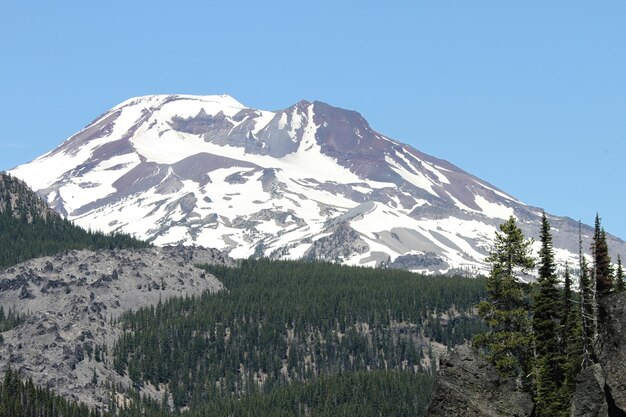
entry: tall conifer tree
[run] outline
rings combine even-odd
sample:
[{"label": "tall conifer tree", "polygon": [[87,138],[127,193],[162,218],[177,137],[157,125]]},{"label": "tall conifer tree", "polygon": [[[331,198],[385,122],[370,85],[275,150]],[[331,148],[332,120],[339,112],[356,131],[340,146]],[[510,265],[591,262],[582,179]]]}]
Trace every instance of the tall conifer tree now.
[{"label": "tall conifer tree", "polygon": [[485,350],[489,358],[503,374],[519,377],[524,381],[530,372],[532,355],[531,350],[531,344],[530,325],[528,315],[528,299],[520,282],[518,282],[517,275],[525,272],[533,266],[533,261],[530,255],[532,241],[526,240],[522,232],[516,224],[516,219],[512,215],[508,221],[500,225],[500,232],[496,232],[494,243],[494,248],[487,260],[492,264],[492,270],[487,282],[488,300],[479,303],[479,314],[489,325],[492,331],[476,336],[474,340],[475,345]]},{"label": "tall conifer tree", "polygon": [[594,262],[593,267],[594,274],[593,275],[596,285],[596,291],[598,298],[611,292],[613,286],[611,262],[609,254],[608,247],[606,240],[606,234],[600,223],[600,218],[597,213],[595,220],[595,224],[593,240],[591,248]]},{"label": "tall conifer tree", "polygon": [[539,286],[539,290],[533,302],[533,319],[534,343],[536,356],[533,371],[535,383],[535,394],[536,416],[543,417],[567,416],[568,408],[567,399],[563,397],[562,387],[564,374],[562,366],[563,363],[559,340],[559,333],[560,318],[562,311],[560,296],[557,286],[556,268],[549,222],[544,212],[542,219],[542,224],[540,233],[541,247],[539,254],[539,276],[537,282]]},{"label": "tall conifer tree", "polygon": [[579,270],[580,268],[579,283],[580,300],[582,343],[582,350],[581,367],[585,368],[592,364],[594,359],[593,348],[595,335],[594,325],[596,322],[596,305],[595,292],[596,286],[590,276],[589,267],[586,259],[584,256],[582,248],[582,228],[580,220],[579,223]]},{"label": "tall conifer tree", "polygon": [[560,341],[561,348],[560,350],[563,355],[567,354],[567,340],[575,327],[576,317],[576,311],[574,305],[573,295],[571,286],[572,286],[571,276],[568,263],[567,265],[566,263],[564,275],[564,282],[561,305],[561,334]]},{"label": "tall conifer tree", "polygon": [[624,281],[624,272],[622,266],[621,260],[621,256],[619,255],[618,254],[617,263],[617,267],[615,277],[615,289],[616,291],[621,292],[625,290],[626,288],[626,284]]},{"label": "tall conifer tree", "polygon": [[575,386],[575,379],[580,370],[582,349],[581,336],[582,335],[580,317],[580,313],[576,305],[575,294],[572,290],[572,282],[568,264],[566,264],[564,276],[564,283],[561,306],[562,307],[561,320],[560,352],[563,358],[564,381],[562,387],[564,398],[570,398]]}]

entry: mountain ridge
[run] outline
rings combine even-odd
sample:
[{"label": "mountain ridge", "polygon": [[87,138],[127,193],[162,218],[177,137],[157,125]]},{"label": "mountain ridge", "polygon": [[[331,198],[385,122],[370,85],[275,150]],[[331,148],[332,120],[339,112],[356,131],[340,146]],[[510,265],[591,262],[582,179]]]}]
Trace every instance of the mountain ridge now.
[{"label": "mountain ridge", "polygon": [[[325,243],[326,252],[315,250],[318,258],[358,265],[379,266],[400,256],[419,259],[429,252],[440,260],[435,267],[413,262],[413,271],[486,273],[485,257],[498,223],[515,214],[527,235],[536,236],[541,209],[526,205],[507,193],[448,162],[378,133],[359,112],[337,108],[319,101],[301,101],[282,110],[266,111],[247,107],[229,96],[154,95],[132,98],[110,109],[49,153],[10,171],[30,184],[55,209],[82,226],[107,231],[124,231],[159,244],[194,244],[222,249],[234,257],[265,256],[293,259],[309,256],[317,240],[331,236],[337,220],[352,212],[360,213],[347,220],[347,226],[363,243],[344,252],[340,238]],[[577,223],[565,217],[549,216],[556,228],[566,232],[557,244],[559,262],[574,264],[578,249]],[[614,237],[610,243],[615,252],[626,255],[626,243]],[[583,227],[585,249],[589,247],[590,228]]]}]

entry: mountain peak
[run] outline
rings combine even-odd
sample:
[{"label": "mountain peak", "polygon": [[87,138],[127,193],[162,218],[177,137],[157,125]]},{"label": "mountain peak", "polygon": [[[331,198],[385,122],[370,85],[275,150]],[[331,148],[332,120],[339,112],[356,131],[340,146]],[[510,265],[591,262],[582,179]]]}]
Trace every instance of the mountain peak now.
[{"label": "mountain peak", "polygon": [[159,94],[155,95],[136,96],[128,99],[111,109],[111,112],[125,107],[138,105],[150,108],[157,108],[166,103],[179,100],[203,103],[211,103],[228,107],[241,108],[245,108],[247,107],[231,96],[226,94],[216,95],[195,95],[173,94]]},{"label": "mountain peak", "polygon": [[[542,209],[530,207],[484,181],[443,160],[430,156],[375,131],[361,114],[317,101],[301,101],[278,112],[248,108],[229,96],[156,95],[133,98],[113,108],[51,152],[11,172],[34,188],[53,208],[86,228],[130,233],[158,244],[195,244],[222,249],[234,257],[260,255],[277,258],[296,258],[316,256],[346,263],[371,266],[393,263],[424,272],[487,272],[485,258],[498,225],[512,215],[520,219],[524,233],[537,237]],[[558,253],[562,262],[576,263],[578,248],[577,223],[569,219],[556,217],[552,226],[560,230]],[[626,257],[626,244],[615,238],[610,245]]]}]

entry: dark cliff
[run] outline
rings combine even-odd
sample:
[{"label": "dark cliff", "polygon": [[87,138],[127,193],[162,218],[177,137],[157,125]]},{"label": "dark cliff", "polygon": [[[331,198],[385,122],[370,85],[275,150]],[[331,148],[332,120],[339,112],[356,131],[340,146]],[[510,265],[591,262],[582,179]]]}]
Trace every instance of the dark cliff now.
[{"label": "dark cliff", "polygon": [[[512,379],[503,377],[475,351],[467,345],[463,345],[455,351],[441,358],[437,385],[426,416],[430,417],[457,416],[497,416],[501,417],[516,416],[532,416],[533,404],[530,395],[519,390]],[[626,417],[626,293],[619,293],[604,297],[598,302],[601,320],[598,341],[596,345],[597,363],[581,371],[577,378],[576,388],[571,400],[570,417]]]},{"label": "dark cliff", "polygon": [[440,360],[440,369],[436,388],[428,410],[425,416],[432,417],[447,417],[451,416],[462,417],[530,417],[533,410],[533,403],[530,395],[518,389],[513,379],[500,376],[497,370],[467,344],[459,347],[453,352],[443,356]]},{"label": "dark cliff", "polygon": [[580,373],[577,379],[577,388],[572,398],[571,417],[598,417],[602,416],[617,417],[626,417],[626,293],[618,293],[602,298],[599,303],[599,309],[601,313],[600,332],[596,349],[598,363]]}]

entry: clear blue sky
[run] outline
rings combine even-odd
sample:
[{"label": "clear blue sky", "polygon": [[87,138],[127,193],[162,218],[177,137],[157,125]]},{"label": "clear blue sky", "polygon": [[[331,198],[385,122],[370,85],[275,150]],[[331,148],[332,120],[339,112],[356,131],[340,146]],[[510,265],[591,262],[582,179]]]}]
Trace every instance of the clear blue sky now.
[{"label": "clear blue sky", "polygon": [[625,153],[626,149],[626,1],[396,1],[235,1],[111,1],[102,2],[56,1],[6,1],[0,9],[0,169],[8,169],[47,152],[103,112],[129,97],[154,93],[229,94],[251,107],[281,109],[302,99],[317,100],[360,111],[376,130],[455,164],[528,203],[590,223],[598,210],[608,231],[626,239]]}]

